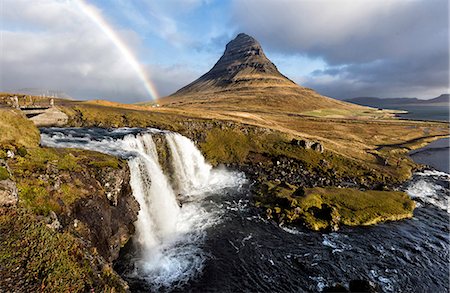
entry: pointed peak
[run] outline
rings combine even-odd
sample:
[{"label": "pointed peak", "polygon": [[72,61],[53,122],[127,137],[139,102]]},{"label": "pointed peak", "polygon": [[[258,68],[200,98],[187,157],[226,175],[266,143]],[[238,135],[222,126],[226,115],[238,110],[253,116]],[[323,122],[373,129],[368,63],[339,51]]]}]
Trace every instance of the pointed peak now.
[{"label": "pointed peak", "polygon": [[257,42],[255,38],[251,36],[244,33],[240,33],[235,37],[234,41],[236,40],[247,39],[252,40],[256,42]]},{"label": "pointed peak", "polygon": [[283,84],[287,86],[297,86],[293,82],[280,73],[274,64],[266,57],[260,44],[255,38],[244,33],[239,33],[236,37],[227,44],[224,53],[211,70],[189,85],[179,90],[176,94],[187,92],[200,91],[206,88],[214,89],[215,88],[240,87],[257,86],[266,86],[270,84]]},{"label": "pointed peak", "polygon": [[252,48],[262,50],[261,46],[257,40],[251,36],[248,35],[244,33],[239,33],[236,37],[227,44],[226,47],[225,53],[230,50],[236,50],[236,49],[240,50],[244,50],[248,49],[251,50]]}]

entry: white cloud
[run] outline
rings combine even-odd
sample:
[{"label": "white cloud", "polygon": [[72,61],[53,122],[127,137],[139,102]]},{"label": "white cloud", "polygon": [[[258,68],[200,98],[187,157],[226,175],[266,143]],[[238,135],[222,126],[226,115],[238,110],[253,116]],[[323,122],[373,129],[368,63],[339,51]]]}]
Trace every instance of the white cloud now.
[{"label": "white cloud", "polygon": [[[74,1],[44,0],[34,1],[32,6],[29,1],[6,0],[3,4],[0,71],[1,75],[0,84],[1,90],[7,90],[11,91],[23,88],[35,88],[57,90],[63,91],[72,96],[79,98],[102,98],[114,100],[132,101],[150,98],[135,72],[112,43],[102,32],[79,8]],[[133,45],[140,44],[133,32],[125,31],[120,31],[121,36]]]},{"label": "white cloud", "polygon": [[448,88],[448,57],[449,51],[448,2],[444,0],[315,0],[253,0],[239,1],[235,0],[233,7],[233,21],[238,24],[241,30],[254,35],[270,50],[284,54],[303,54],[315,58],[320,58],[326,62],[325,70],[319,71],[313,76],[307,76],[302,79],[306,86],[319,88],[328,95],[343,97],[353,93],[369,95],[396,93],[433,96],[432,91],[437,95]]}]

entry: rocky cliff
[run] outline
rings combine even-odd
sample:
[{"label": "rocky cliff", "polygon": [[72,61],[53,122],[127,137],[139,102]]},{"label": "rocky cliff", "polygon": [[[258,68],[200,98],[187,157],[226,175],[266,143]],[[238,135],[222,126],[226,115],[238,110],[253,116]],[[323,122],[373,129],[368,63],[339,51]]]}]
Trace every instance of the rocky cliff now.
[{"label": "rocky cliff", "polygon": [[[130,174],[127,162],[113,157],[95,152],[71,149],[55,149],[38,147],[33,126],[20,112],[0,109],[3,118],[2,125],[11,132],[3,132],[0,143],[0,288],[8,292],[84,292],[88,291],[103,292],[120,292],[127,291],[128,286],[113,270],[112,263],[118,256],[120,248],[130,239],[134,232],[134,223],[137,219],[139,205],[133,196],[129,182]],[[22,133],[21,140],[12,140],[13,136],[18,132],[17,125],[29,126],[30,133]],[[34,137],[25,139],[28,134]]]}]

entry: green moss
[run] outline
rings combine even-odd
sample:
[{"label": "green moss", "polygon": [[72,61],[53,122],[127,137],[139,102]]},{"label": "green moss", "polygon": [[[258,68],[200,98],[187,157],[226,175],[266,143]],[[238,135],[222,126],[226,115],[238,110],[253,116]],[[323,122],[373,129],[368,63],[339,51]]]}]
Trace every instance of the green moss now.
[{"label": "green moss", "polygon": [[50,211],[54,211],[59,212],[61,208],[57,202],[56,198],[51,197],[45,186],[38,186],[36,181],[31,181],[25,182],[21,181],[18,186],[20,204],[35,213],[41,215],[48,215]]},{"label": "green moss", "polygon": [[78,158],[75,157],[72,153],[68,153],[59,158],[58,157],[57,163],[56,165],[59,170],[64,170],[71,171],[80,170],[81,166],[78,163]]},{"label": "green moss", "polygon": [[110,167],[108,168],[118,169],[119,167],[119,162],[117,159],[113,158],[111,160],[95,161],[89,163],[89,165],[98,168],[105,168]]},{"label": "green moss", "polygon": [[243,162],[252,148],[252,144],[250,138],[242,133],[234,130],[214,128],[207,133],[206,140],[201,146],[209,161],[215,164],[222,163]]},{"label": "green moss", "polygon": [[21,146],[17,148],[17,154],[20,156],[25,157],[27,154],[27,149],[23,146]]},{"label": "green moss", "polygon": [[[114,282],[114,276],[110,276],[111,283],[101,284],[94,273],[88,256],[89,252],[85,250],[80,242],[68,232],[59,233],[52,230],[33,216],[20,211],[12,210],[4,210],[0,215],[0,233],[1,237],[0,256],[2,267],[2,279],[0,283],[3,289],[14,291],[43,292],[86,292],[92,290],[99,292],[110,292],[111,286]],[[102,272],[106,279],[107,272]],[[121,286],[117,287],[120,291]]]},{"label": "green moss", "polygon": [[8,171],[5,167],[1,167],[0,165],[0,180],[4,180],[9,179],[10,175]]},{"label": "green moss", "polygon": [[[19,189],[19,197],[21,205],[37,214],[46,215],[51,211],[58,213],[66,206],[69,206],[79,199],[93,192],[88,190],[99,169],[106,168],[119,168],[126,162],[111,156],[91,151],[72,149],[30,148],[26,157],[15,157],[10,163],[11,168]],[[79,181],[80,177],[90,181],[88,182]]]},{"label": "green moss", "polygon": [[370,225],[381,221],[394,220],[405,218],[412,217],[412,213],[415,207],[415,203],[409,197],[406,193],[395,191],[361,191],[356,189],[328,187],[329,188],[313,188],[305,190],[306,195],[299,203],[303,210],[307,210],[313,206],[320,207],[316,202],[321,202],[326,205],[335,207],[340,215],[340,223],[351,226],[358,225]]},{"label": "green moss", "polygon": [[[283,184],[270,184],[263,188],[260,194],[259,199],[261,203],[259,205],[266,208],[268,216],[282,223],[303,223],[312,230],[332,229],[336,229],[341,225],[355,226],[364,225],[370,225],[385,221],[398,220],[412,217],[412,213],[415,207],[415,203],[404,192],[388,191],[371,191],[373,190],[362,191],[350,188],[338,188],[334,187],[320,188],[310,188],[302,189],[289,185]],[[272,211],[275,207],[283,209],[275,214]]]},{"label": "green moss", "polygon": [[64,203],[64,204],[69,206],[75,202],[76,200],[80,198],[82,193],[80,192],[80,188],[71,183],[62,183],[60,189],[60,198]]}]

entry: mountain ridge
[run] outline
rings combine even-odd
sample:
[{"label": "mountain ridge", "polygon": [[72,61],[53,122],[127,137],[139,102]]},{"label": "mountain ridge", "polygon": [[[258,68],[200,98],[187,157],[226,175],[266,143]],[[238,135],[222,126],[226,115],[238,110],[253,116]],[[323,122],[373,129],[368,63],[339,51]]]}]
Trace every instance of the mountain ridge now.
[{"label": "mountain ridge", "polygon": [[363,109],[363,107],[323,96],[313,90],[298,85],[280,72],[274,63],[267,58],[259,42],[254,38],[241,32],[226,45],[224,53],[209,71],[171,95],[160,99],[158,103],[166,107],[177,107],[216,110],[229,110],[234,111],[243,109],[266,112],[271,111],[287,113],[299,113],[327,108],[352,110],[353,109]]},{"label": "mountain ridge", "polygon": [[435,105],[450,104],[450,94],[442,94],[436,98],[428,99],[429,100],[424,99],[403,97],[404,98],[391,98],[369,97],[358,97],[344,100],[345,101],[361,105],[373,107],[380,107],[392,105]]}]

